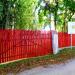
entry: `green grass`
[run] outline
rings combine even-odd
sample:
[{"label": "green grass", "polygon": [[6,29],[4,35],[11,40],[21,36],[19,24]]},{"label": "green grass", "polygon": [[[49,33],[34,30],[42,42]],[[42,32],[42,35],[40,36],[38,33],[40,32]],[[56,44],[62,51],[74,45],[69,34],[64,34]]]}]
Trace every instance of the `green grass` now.
[{"label": "green grass", "polygon": [[0,75],[5,75],[9,72],[13,72],[14,74],[21,71],[35,67],[40,66],[42,66],[54,64],[58,64],[63,63],[70,59],[74,59],[75,57],[75,48],[69,49],[71,48],[66,48],[68,49],[64,49],[59,52],[60,53],[53,55],[55,54],[49,54],[44,56],[34,57],[35,58],[24,59],[16,61],[3,64],[0,64]]}]

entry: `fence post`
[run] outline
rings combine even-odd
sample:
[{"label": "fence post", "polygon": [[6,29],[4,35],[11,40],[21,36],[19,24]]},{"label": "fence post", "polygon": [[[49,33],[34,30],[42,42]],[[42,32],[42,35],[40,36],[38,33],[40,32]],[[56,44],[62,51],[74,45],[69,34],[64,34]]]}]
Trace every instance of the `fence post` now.
[{"label": "fence post", "polygon": [[56,31],[52,31],[52,43],[53,53],[56,54],[58,53],[58,33]]}]

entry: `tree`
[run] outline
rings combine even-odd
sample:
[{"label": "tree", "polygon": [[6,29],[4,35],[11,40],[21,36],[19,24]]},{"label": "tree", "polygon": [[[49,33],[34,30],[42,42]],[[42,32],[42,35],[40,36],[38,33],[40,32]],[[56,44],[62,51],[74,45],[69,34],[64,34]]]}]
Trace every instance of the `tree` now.
[{"label": "tree", "polygon": [[[47,0],[44,1],[45,5],[45,6],[42,7],[40,2],[40,6],[39,4],[40,8],[39,17],[41,16],[40,15],[43,11],[44,15],[45,16],[46,16],[48,21],[51,22],[51,18],[53,13],[54,18],[55,30],[56,28],[56,24],[57,18],[58,6],[58,0],[55,0],[51,2],[49,0],[45,1]],[[39,18],[39,19],[43,19],[44,18]],[[41,13],[41,11],[42,11],[42,12]],[[42,21],[43,21],[44,20],[42,20]]]},{"label": "tree", "polygon": [[72,19],[73,14],[74,16],[75,11],[75,7],[74,4],[75,6],[75,1],[73,0],[63,0],[63,3],[64,7],[63,5],[64,11],[64,16],[63,23],[64,31],[66,31],[66,27],[69,20],[70,22]]},{"label": "tree", "polygon": [[2,0],[0,1],[1,5],[0,3],[1,7],[1,16],[0,25],[1,25],[0,27],[1,29],[10,28],[8,27],[12,25],[13,15],[15,13],[12,12],[13,8],[12,10],[14,4],[14,0]]},{"label": "tree", "polygon": [[3,15],[2,10],[3,12],[3,6],[1,0],[0,3],[0,28],[2,28],[2,21]]},{"label": "tree", "polygon": [[1,19],[0,20],[0,28],[5,29],[6,18],[7,8],[6,10],[7,6],[7,0],[1,0],[0,3],[0,9],[1,7],[0,11],[1,15],[0,14]]},{"label": "tree", "polygon": [[75,11],[75,1],[73,0],[0,0],[0,28],[5,29],[5,28],[20,29],[43,29],[41,28],[47,26],[45,25],[50,25],[52,21],[51,20],[53,14],[54,20],[55,29],[57,29],[59,27],[61,28],[62,27],[64,32],[65,29],[66,31],[67,22],[72,20],[72,16],[74,15]]},{"label": "tree", "polygon": [[18,2],[17,0],[16,7],[16,21],[15,28],[18,29],[34,29],[33,20],[34,20],[34,16],[33,12],[35,4],[36,4],[36,0],[19,0]]},{"label": "tree", "polygon": [[34,16],[33,11],[35,3],[36,5],[36,0],[29,0],[31,1],[25,0],[2,0],[0,1],[0,5],[3,5],[1,6],[0,7],[1,7],[0,11],[1,10],[0,14],[1,12],[0,17],[1,17],[0,24],[2,29],[8,28],[12,29],[10,28],[15,29],[13,28],[20,29],[33,29],[33,21],[34,17],[33,14]]}]

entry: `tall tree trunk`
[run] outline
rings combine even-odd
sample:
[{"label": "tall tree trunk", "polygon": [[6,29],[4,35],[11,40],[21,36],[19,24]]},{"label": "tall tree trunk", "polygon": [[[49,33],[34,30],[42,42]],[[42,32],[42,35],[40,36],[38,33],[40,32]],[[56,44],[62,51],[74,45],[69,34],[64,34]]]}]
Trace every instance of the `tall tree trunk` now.
[{"label": "tall tree trunk", "polygon": [[3,14],[2,25],[2,29],[5,29],[6,25],[7,13],[8,9],[7,11],[8,7],[7,0],[3,0]]},{"label": "tall tree trunk", "polygon": [[67,7],[65,7],[64,19],[63,26],[63,32],[67,31],[66,30],[66,26],[67,20],[66,21],[67,17]]},{"label": "tall tree trunk", "polygon": [[55,11],[54,16],[54,21],[55,29],[56,31],[56,27],[57,23],[56,24],[57,16],[57,11]]},{"label": "tall tree trunk", "polygon": [[55,0],[55,4],[56,4],[54,13],[54,17],[55,29],[56,31],[56,24],[57,26],[56,20],[57,22],[57,17],[58,5],[58,0]]}]

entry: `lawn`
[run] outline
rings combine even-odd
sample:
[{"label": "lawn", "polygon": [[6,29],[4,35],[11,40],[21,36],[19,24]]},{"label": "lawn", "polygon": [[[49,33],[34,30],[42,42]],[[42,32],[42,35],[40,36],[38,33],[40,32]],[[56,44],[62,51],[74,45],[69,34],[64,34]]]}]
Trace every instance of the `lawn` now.
[{"label": "lawn", "polygon": [[13,72],[14,74],[21,71],[33,68],[38,66],[42,66],[46,67],[47,65],[58,64],[67,62],[67,60],[74,59],[75,57],[75,48],[70,49],[72,48],[68,48],[66,49],[60,50],[60,52],[59,53],[54,55],[55,54],[49,54],[45,56],[41,56],[27,59],[23,59],[11,62],[2,64],[0,64],[0,73],[1,75],[5,75],[9,72]]}]

